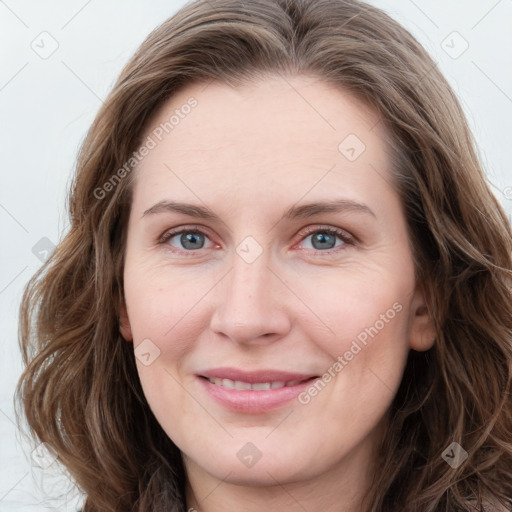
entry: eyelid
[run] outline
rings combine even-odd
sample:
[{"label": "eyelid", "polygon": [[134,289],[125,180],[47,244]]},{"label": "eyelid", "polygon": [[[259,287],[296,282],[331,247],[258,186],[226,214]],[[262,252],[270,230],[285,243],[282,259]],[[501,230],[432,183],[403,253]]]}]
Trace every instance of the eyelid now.
[{"label": "eyelid", "polygon": [[[325,250],[301,249],[302,250],[311,251],[317,254],[328,254],[342,250],[347,245],[357,245],[358,239],[344,229],[328,225],[314,225],[303,228],[297,235],[301,238],[295,245],[303,242],[305,238],[317,232],[327,232],[333,234],[341,239],[343,244],[340,246]],[[190,233],[198,233],[211,238],[206,227],[199,225],[186,225],[166,230],[158,239],[158,244],[164,244],[169,240],[185,232]],[[188,253],[191,257],[195,253],[199,253],[202,249],[194,250],[185,250],[172,247],[171,251],[175,252]],[[218,245],[213,242],[214,245]]]},{"label": "eyelid", "polygon": [[[313,226],[309,226],[300,231],[297,235],[301,237],[302,242],[303,238],[314,233],[324,231],[332,233],[338,236],[346,243],[357,244],[357,238],[344,229],[336,227],[329,225],[315,225]],[[319,251],[322,252],[328,252],[326,251]]]},{"label": "eyelid", "polygon": [[175,228],[168,229],[158,237],[158,242],[163,243],[175,236],[184,232],[198,232],[202,234],[208,234],[207,230],[204,226],[194,225],[186,225]]}]

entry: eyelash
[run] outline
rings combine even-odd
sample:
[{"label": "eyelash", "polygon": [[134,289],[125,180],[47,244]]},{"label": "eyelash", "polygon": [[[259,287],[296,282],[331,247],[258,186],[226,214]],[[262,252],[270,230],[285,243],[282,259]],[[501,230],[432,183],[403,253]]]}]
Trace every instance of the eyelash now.
[{"label": "eyelash", "polygon": [[[312,251],[323,255],[327,255],[344,250],[345,246],[350,245],[355,245],[356,241],[354,237],[350,235],[345,231],[339,228],[334,228],[329,226],[321,227],[307,228],[307,231],[301,233],[301,242],[311,235],[320,232],[339,237],[344,244],[336,248],[326,250],[304,249],[307,251]],[[196,225],[188,228],[186,227],[168,231],[161,236],[158,243],[161,244],[166,244],[171,239],[178,235],[185,233],[200,234],[208,237],[207,233],[201,230]],[[192,257],[197,253],[202,249],[194,250],[177,249],[169,245],[168,246],[172,252],[177,252],[190,253],[186,255]]]}]

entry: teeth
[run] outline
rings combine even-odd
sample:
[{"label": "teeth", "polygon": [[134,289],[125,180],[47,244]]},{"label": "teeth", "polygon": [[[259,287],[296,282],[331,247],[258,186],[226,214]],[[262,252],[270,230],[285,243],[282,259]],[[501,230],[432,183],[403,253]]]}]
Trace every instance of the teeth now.
[{"label": "teeth", "polygon": [[208,378],[208,381],[216,385],[225,387],[229,389],[244,390],[263,390],[276,389],[281,388],[287,386],[293,386],[298,384],[302,381],[291,381],[285,382],[281,381],[258,383],[253,383],[253,384],[241,381],[235,381],[228,379],[212,378]]},{"label": "teeth", "polygon": [[268,382],[266,383],[256,383],[252,384],[251,389],[256,390],[266,390],[271,389],[272,384]]},{"label": "teeth", "polygon": [[222,386],[230,389],[234,389],[235,387],[235,382],[231,380],[227,379],[222,379]]},{"label": "teeth", "polygon": [[[246,390],[251,389],[251,384],[240,381],[234,381],[234,386],[235,389],[240,390]],[[233,382],[233,381],[229,381],[230,383]],[[223,380],[228,380],[226,379],[225,379]]]}]

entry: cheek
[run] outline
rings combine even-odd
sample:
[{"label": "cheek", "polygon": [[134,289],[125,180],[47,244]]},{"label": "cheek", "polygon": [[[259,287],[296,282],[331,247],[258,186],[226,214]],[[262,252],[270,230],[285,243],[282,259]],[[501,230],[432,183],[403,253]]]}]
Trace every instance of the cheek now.
[{"label": "cheek", "polygon": [[[286,305],[285,310],[299,327],[308,333],[313,343],[334,358],[350,349],[353,341],[357,339],[362,347],[376,338],[381,339],[392,336],[401,339],[405,337],[407,296],[415,282],[412,269],[368,263],[354,270],[343,268],[311,273],[303,273],[289,282],[293,291],[286,300],[286,293],[280,298]],[[125,294],[135,345],[144,339],[149,338],[157,342],[166,360],[176,360],[190,351],[193,343],[208,326],[210,317],[223,300],[216,289],[211,297],[206,296],[220,279],[214,269],[167,269],[152,265],[145,265],[143,261],[125,268]],[[216,302],[211,304],[212,296]]]},{"label": "cheek", "polygon": [[[303,396],[303,403],[313,400],[317,403],[312,407],[319,413],[330,409],[334,424],[348,420],[344,415],[348,407],[364,424],[363,416],[370,415],[373,421],[383,414],[399,386],[409,350],[408,337],[411,293],[414,283],[413,268],[403,265],[401,272],[390,267],[368,265],[365,269],[357,272],[340,272],[335,280],[325,287],[308,287],[308,304],[321,320],[321,325],[317,319],[306,327],[309,339],[329,357],[330,362],[326,365],[322,379],[331,392],[323,392],[322,383],[318,387],[318,391],[311,389],[311,396]],[[360,409],[362,402],[368,406]]]},{"label": "cheek", "polygon": [[[388,273],[367,273],[371,278],[362,280],[355,276],[345,278],[329,287],[327,295],[318,293],[309,294],[309,303],[314,311],[318,311],[323,321],[335,333],[325,336],[325,328],[311,325],[307,336],[329,357],[330,362],[326,366],[319,382],[316,387],[311,386],[299,399],[305,408],[304,415],[314,423],[316,418],[322,418],[323,440],[332,446],[356,444],[376,426],[387,410],[400,384],[409,351],[408,340],[410,280],[391,279]],[[340,429],[345,433],[340,439]]]},{"label": "cheek", "polygon": [[324,280],[316,278],[315,282],[303,279],[299,292],[301,296],[307,297],[307,307],[313,312],[311,329],[321,329],[324,336],[324,344],[330,348],[329,353],[338,355],[349,349],[352,341],[357,340],[362,347],[378,337],[384,344],[384,339],[393,338],[397,342],[406,338],[408,319],[408,306],[411,299],[410,294],[414,284],[414,275],[405,269],[400,276],[382,267],[353,272],[341,271],[336,275],[332,272]]},{"label": "cheek", "polygon": [[179,351],[183,344],[180,334],[184,325],[187,325],[187,332],[200,326],[195,322],[190,322],[190,317],[201,308],[201,299],[205,292],[201,277],[195,275],[189,271],[177,269],[172,272],[158,265],[146,263],[142,260],[136,264],[126,265],[124,279],[124,289],[128,312],[135,343],[140,342],[143,338],[154,337],[160,344],[163,340],[172,339],[174,348]]},{"label": "cheek", "polygon": [[[199,321],[198,315],[201,310],[200,297],[205,293],[196,286],[190,286],[190,279],[180,278],[172,279],[163,272],[155,268],[144,271],[143,266],[135,266],[140,272],[133,271],[128,267],[125,276],[125,294],[134,342],[134,347],[137,357],[138,347],[147,346],[149,339],[157,348],[157,355],[149,365],[142,364],[141,359],[136,359],[137,369],[143,391],[149,405],[155,416],[170,437],[180,439],[181,431],[179,422],[169,420],[169,411],[179,411],[180,416],[190,414],[191,403],[184,391],[184,363],[204,328],[204,322]],[[196,416],[199,411],[193,411]]]}]

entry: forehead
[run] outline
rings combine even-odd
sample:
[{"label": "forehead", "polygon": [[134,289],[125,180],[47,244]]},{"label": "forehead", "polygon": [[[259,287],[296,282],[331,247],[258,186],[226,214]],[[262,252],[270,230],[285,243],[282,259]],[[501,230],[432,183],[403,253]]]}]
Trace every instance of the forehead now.
[{"label": "forehead", "polygon": [[219,82],[195,83],[184,88],[160,106],[151,119],[143,139],[151,138],[155,145],[135,168],[134,203],[144,206],[158,194],[173,193],[192,199],[199,197],[207,203],[219,199],[226,201],[224,192],[237,193],[230,201],[243,200],[245,204],[271,192],[275,200],[284,197],[297,201],[306,193],[314,200],[314,195],[337,189],[352,194],[354,199],[370,186],[382,197],[382,188],[390,189],[390,162],[386,130],[378,112],[340,88],[309,76],[280,77],[276,76],[234,87]]}]

